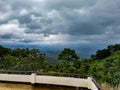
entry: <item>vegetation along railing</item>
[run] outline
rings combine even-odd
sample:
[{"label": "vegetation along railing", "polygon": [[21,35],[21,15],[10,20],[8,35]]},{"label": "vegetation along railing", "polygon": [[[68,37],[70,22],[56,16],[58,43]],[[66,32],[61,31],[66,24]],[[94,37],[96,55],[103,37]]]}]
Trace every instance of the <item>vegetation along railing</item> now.
[{"label": "vegetation along railing", "polygon": [[44,75],[55,76],[68,77],[81,78],[85,78],[85,79],[89,76],[87,75],[77,74],[71,73],[67,73],[53,72],[42,72],[38,73],[34,71],[17,71],[13,70],[15,71],[0,71],[0,73],[7,74],[24,74],[29,75],[33,73],[36,73],[38,75]]}]

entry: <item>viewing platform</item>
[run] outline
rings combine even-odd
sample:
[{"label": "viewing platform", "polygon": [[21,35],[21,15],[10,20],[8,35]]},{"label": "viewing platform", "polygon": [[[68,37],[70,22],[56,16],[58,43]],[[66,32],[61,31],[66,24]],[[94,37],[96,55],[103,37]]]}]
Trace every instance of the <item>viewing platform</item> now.
[{"label": "viewing platform", "polygon": [[[96,82],[92,77],[85,75],[87,76],[83,75],[85,76],[79,74],[65,73],[46,73],[36,74],[35,72],[29,71],[0,71],[0,81],[11,82],[27,83],[36,84],[52,85],[65,86],[70,87],[74,87],[78,90],[101,90],[99,86]],[[85,89],[80,89],[80,88],[84,88]]]}]

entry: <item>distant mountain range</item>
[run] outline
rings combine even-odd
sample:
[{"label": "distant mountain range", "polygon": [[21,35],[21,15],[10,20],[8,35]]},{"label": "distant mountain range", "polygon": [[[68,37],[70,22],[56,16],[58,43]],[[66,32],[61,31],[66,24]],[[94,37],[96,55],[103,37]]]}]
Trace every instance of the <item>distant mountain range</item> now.
[{"label": "distant mountain range", "polygon": [[26,45],[28,44],[22,45],[12,45],[14,44],[10,45],[11,44],[7,45],[2,45],[9,48],[14,48],[12,49],[17,48],[31,48],[29,49],[35,48],[40,49],[41,54],[42,53],[45,53],[47,56],[54,57],[56,58],[61,51],[65,48],[69,48],[74,49],[79,57],[84,58],[89,58],[93,53],[94,55],[96,51],[100,49],[102,49],[107,46],[103,45],[96,45],[94,44],[95,45],[91,44],[87,45],[89,44],[83,45]]}]

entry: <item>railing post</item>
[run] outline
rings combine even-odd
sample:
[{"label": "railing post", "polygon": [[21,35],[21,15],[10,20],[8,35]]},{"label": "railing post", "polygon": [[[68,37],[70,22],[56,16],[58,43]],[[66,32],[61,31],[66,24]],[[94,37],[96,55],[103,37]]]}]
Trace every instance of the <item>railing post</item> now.
[{"label": "railing post", "polygon": [[35,81],[36,77],[36,75],[37,74],[33,73],[31,75],[31,84],[35,84],[36,83],[36,79]]},{"label": "railing post", "polygon": [[79,90],[79,87],[76,87],[76,90]]},{"label": "railing post", "polygon": [[88,79],[88,89],[89,89],[93,90],[92,89],[91,83],[92,81],[91,77],[86,78]]},{"label": "railing post", "polygon": [[91,77],[88,77],[88,88],[92,90],[101,90],[96,82],[97,81],[93,81],[95,80]]}]

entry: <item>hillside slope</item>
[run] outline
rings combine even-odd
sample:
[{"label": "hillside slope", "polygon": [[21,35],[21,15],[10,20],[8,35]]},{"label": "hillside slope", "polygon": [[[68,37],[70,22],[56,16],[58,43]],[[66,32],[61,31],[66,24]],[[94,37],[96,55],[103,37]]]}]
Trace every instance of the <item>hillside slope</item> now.
[{"label": "hillside slope", "polygon": [[87,73],[95,77],[96,79],[97,80],[102,83],[105,82],[109,83],[111,86],[118,86],[120,83],[120,51],[114,51],[116,52],[112,52],[111,55],[103,59],[94,60],[90,62],[90,64],[89,73]]}]

